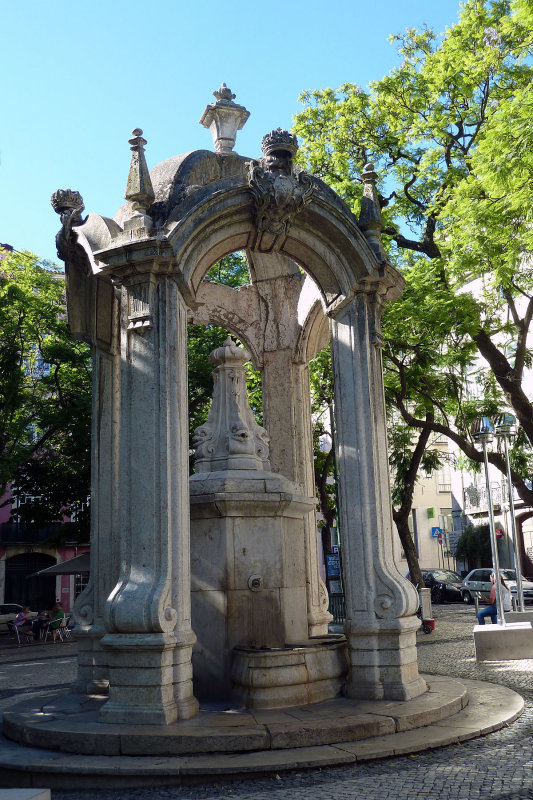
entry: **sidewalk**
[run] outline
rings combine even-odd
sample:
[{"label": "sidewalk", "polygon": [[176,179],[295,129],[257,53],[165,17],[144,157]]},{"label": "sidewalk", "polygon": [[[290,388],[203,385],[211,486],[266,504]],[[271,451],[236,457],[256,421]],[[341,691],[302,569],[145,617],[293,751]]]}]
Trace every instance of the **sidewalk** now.
[{"label": "sidewalk", "polygon": [[2,634],[0,636],[0,662],[4,663],[32,661],[36,659],[57,658],[58,654],[63,654],[76,655],[77,649],[75,637],[64,642],[54,642],[50,640],[46,643],[41,641],[24,644],[19,646],[15,638]]}]

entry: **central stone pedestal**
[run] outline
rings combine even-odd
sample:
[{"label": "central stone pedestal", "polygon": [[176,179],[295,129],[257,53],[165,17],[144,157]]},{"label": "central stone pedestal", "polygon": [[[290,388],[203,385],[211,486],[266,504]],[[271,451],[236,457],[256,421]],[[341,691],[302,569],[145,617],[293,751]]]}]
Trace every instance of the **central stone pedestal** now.
[{"label": "central stone pedestal", "polygon": [[228,338],[223,346],[212,352],[209,360],[215,364],[213,402],[206,423],[195,430],[195,474],[190,477],[191,539],[191,620],[197,638],[192,657],[195,693],[203,701],[227,701],[230,697],[254,708],[277,708],[327,699],[338,695],[347,668],[344,638],[308,640],[308,602],[306,560],[306,523],[316,501],[303,493],[301,488],[282,475],[270,471],[267,433],[255,420],[247,399],[244,365],[250,354]]},{"label": "central stone pedestal", "polygon": [[295,486],[281,475],[263,471],[245,470],[228,470],[222,472],[198,473],[190,478],[191,512],[191,597],[192,623],[197,639],[193,652],[193,669],[195,692],[202,700],[224,699],[233,696],[252,707],[265,708],[313,702],[335,696],[341,691],[342,676],[346,673],[345,643],[340,643],[338,636],[307,639],[307,604],[304,541],[304,518],[315,501],[299,494]]}]

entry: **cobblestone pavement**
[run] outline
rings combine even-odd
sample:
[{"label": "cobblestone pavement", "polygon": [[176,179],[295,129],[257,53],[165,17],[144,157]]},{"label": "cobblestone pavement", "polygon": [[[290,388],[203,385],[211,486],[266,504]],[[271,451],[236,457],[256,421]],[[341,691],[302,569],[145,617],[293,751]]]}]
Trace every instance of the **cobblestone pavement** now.
[{"label": "cobblestone pavement", "polygon": [[[420,671],[490,681],[508,686],[526,698],[526,709],[523,715],[508,728],[462,745],[450,746],[418,755],[399,757],[349,766],[236,782],[202,786],[143,788],[119,790],[52,790],[53,800],[182,800],[308,800],[315,797],[323,800],[434,800],[533,800],[533,660],[481,663],[475,662],[471,628],[475,621],[473,608],[459,605],[434,606],[436,629],[431,635],[418,634]],[[10,663],[0,668],[0,710],[16,701],[19,692],[69,681],[76,669],[71,644],[68,650],[53,650],[49,644],[47,650],[34,656],[26,649],[21,663],[21,649],[9,654]],[[5,655],[0,642],[0,658]]]}]

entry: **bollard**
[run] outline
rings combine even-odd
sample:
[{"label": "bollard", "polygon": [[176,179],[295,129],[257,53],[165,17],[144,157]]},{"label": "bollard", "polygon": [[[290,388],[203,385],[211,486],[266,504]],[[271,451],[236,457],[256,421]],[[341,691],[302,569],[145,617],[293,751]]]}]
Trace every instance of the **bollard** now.
[{"label": "bollard", "polygon": [[475,612],[477,616],[477,614],[479,610],[479,598],[477,595],[473,597],[475,598],[474,599]]}]

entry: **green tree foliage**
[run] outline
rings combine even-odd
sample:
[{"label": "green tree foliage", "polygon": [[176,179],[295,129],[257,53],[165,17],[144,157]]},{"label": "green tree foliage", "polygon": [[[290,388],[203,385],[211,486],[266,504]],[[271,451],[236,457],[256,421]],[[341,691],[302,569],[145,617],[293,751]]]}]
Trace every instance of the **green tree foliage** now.
[{"label": "green tree foliage", "polygon": [[[401,60],[398,66],[366,91],[354,84],[302,94],[304,108],[296,117],[295,131],[302,139],[301,159],[305,166],[328,182],[357,213],[361,194],[360,174],[365,163],[373,162],[380,174],[385,246],[408,280],[404,296],[387,308],[384,320],[384,364],[387,400],[412,431],[411,444],[392,456],[397,472],[396,503],[400,503],[401,474],[413,476],[406,453],[416,458],[424,431],[444,433],[456,442],[470,460],[480,463],[482,454],[472,441],[468,428],[475,417],[511,407],[522,425],[521,442],[513,451],[513,481],[524,502],[533,503],[533,494],[523,479],[532,471],[533,407],[523,388],[524,371],[532,362],[527,340],[533,314],[532,259],[532,167],[531,130],[533,11],[528,0],[468,0],[462,6],[460,21],[439,38],[432,30],[409,29],[393,38]],[[489,460],[504,472],[502,455],[491,452]]]},{"label": "green tree foliage", "polygon": [[331,553],[332,533],[337,517],[336,502],[334,442],[331,437],[334,426],[332,411],[333,405],[333,378],[330,346],[316,355],[309,365],[311,396],[311,407],[313,430],[314,470],[315,483],[319,510],[322,516],[321,535],[324,554]]},{"label": "green tree foliage", "polygon": [[457,558],[467,562],[469,570],[486,565],[491,563],[492,559],[489,528],[487,524],[477,526],[467,526],[461,535],[457,543],[456,556]]},{"label": "green tree foliage", "polygon": [[69,535],[86,540],[88,536],[88,514],[86,510],[90,478],[91,361],[89,346],[71,339],[65,316],[64,280],[55,267],[45,264],[29,253],[4,253],[0,265],[0,497],[11,482],[17,494],[34,496],[36,500],[20,507],[19,512],[22,521],[39,527],[50,525],[74,514],[77,521],[70,524]]}]

